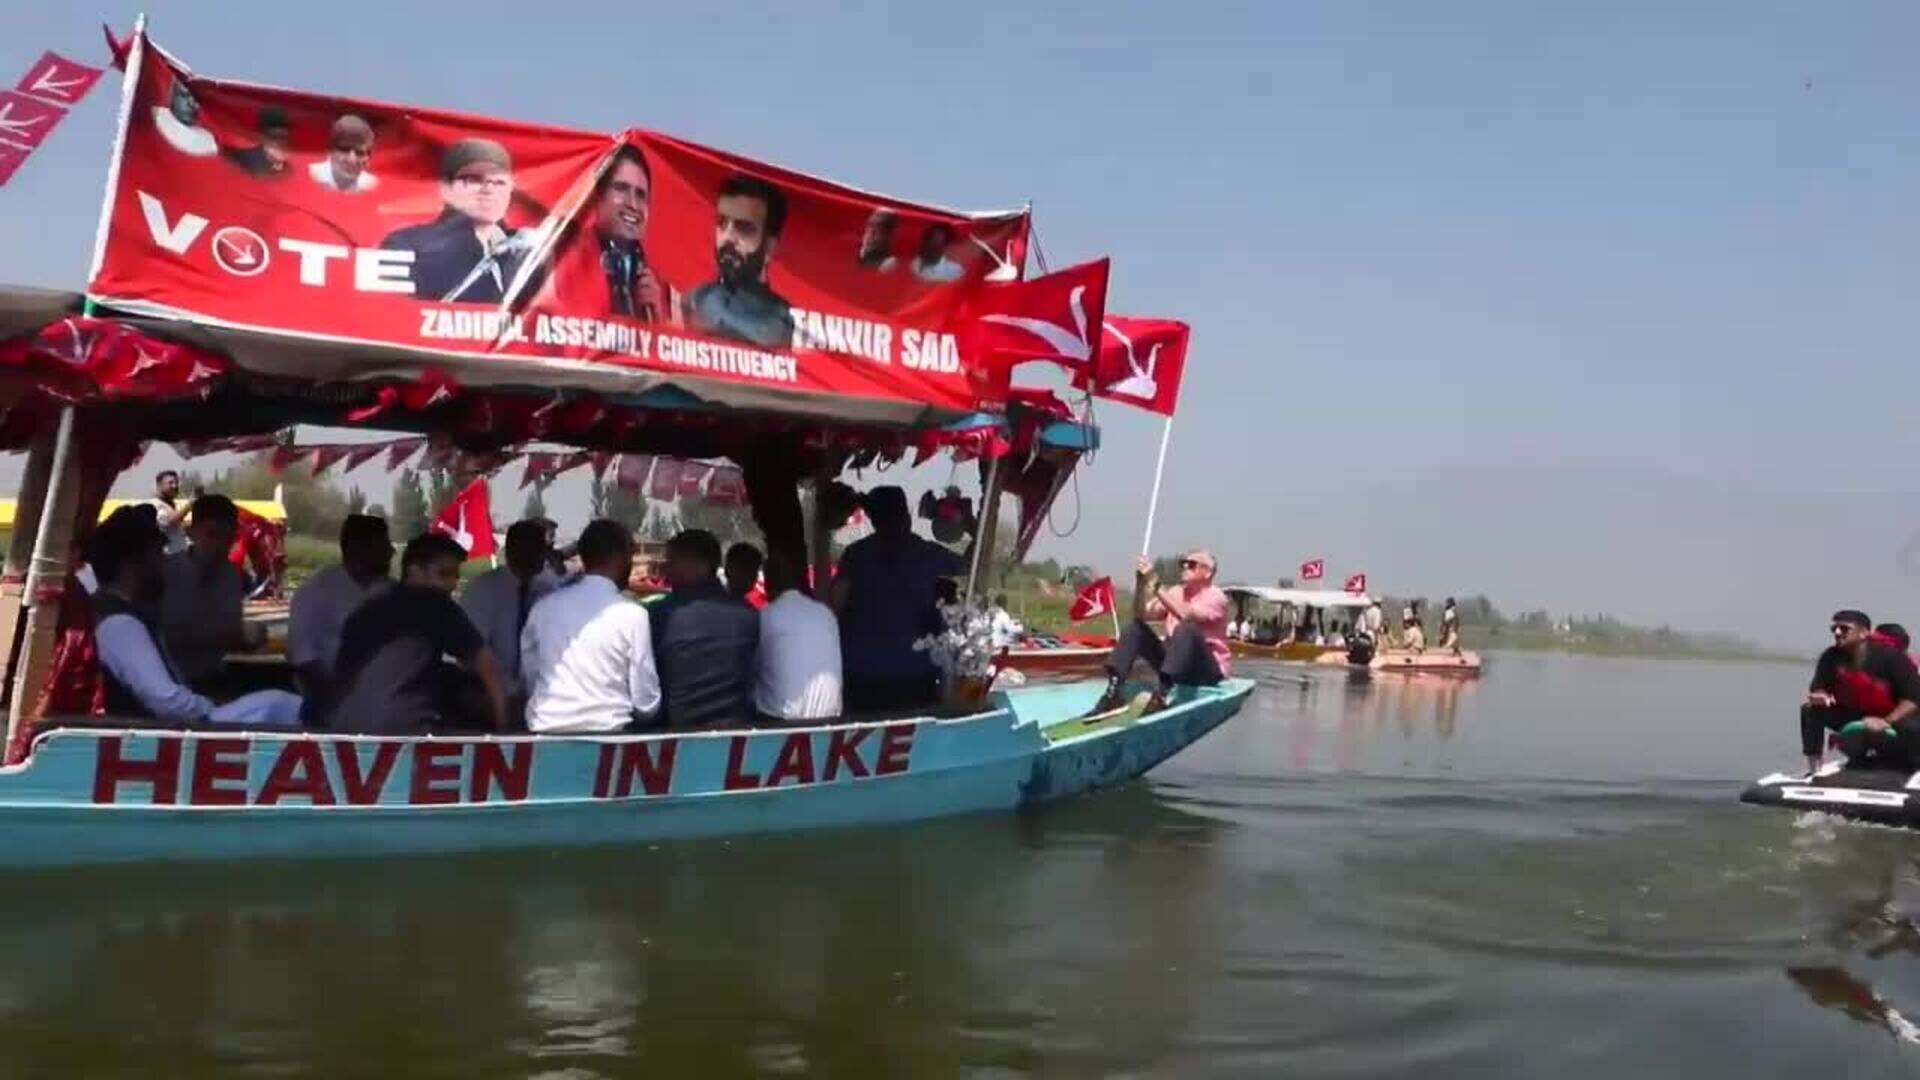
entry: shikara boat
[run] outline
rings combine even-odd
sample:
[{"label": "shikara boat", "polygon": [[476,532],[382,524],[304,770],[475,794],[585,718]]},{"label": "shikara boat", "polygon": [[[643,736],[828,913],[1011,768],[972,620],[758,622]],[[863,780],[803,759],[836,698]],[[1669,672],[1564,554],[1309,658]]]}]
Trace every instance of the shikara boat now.
[{"label": "shikara boat", "polygon": [[810,728],[580,738],[529,736],[387,738],[301,733],[144,730],[106,721],[55,727],[39,735],[27,760],[0,771],[0,824],[12,841],[0,848],[0,865],[62,865],[135,860],[367,855],[595,845],[901,822],[965,813],[1022,809],[1131,780],[1237,714],[1254,686],[1245,679],[1182,692],[1163,712],[1142,716],[1136,707],[1081,721],[1103,687],[1095,683],[1043,686],[996,694],[979,712],[948,718],[926,717]]},{"label": "shikara boat", "polygon": [[1020,672],[1024,677],[1054,680],[1071,677],[1094,677],[1101,674],[1115,644],[1111,637],[1071,635],[1062,637],[1044,636],[1031,638],[1006,651],[999,661],[999,666]]},{"label": "shikara boat", "polygon": [[[724,497],[749,507],[770,548],[807,555],[816,581],[829,580],[831,532],[856,506],[838,477],[949,454],[982,472],[982,514],[963,596],[977,598],[1007,489],[1021,500],[1016,559],[1098,433],[1049,390],[1014,386],[972,344],[986,318],[1068,332],[1094,296],[1020,298],[1031,210],[963,212],[887,198],[640,129],[605,135],[225,82],[196,74],[151,44],[141,23],[127,49],[119,126],[92,270],[84,294],[0,286],[0,448],[28,453],[0,584],[0,657],[6,657],[6,764],[0,767],[0,865],[431,852],[618,843],[884,823],[1034,806],[1135,778],[1235,715],[1253,688],[1244,679],[1181,694],[1150,716],[1138,705],[1082,719],[1103,688],[1098,681],[1039,686],[992,695],[960,713],[855,718],[820,727],[568,737],[502,734],[376,736],[177,725],[105,715],[90,610],[77,584],[78,548],[116,478],[154,441],[201,448],[267,440],[274,469],[296,459],[298,425],[371,428],[411,435],[427,467],[472,481],[522,457],[623,478],[632,459],[726,460],[742,481]],[[380,132],[379,178],[341,173],[321,154],[271,190],[217,149],[253,133],[222,125],[269,108],[286,113],[303,149],[349,112]],[[719,307],[693,322],[627,293],[645,268],[697,307],[713,288],[715,204],[784,232],[751,312]],[[897,219],[902,232],[947,229],[968,262],[953,280],[915,284],[837,242],[867,233],[883,241]],[[634,216],[600,207],[638,176],[654,177],[646,247],[611,260],[598,233]],[[721,500],[707,465],[666,485],[651,472],[655,496]],[[1020,658],[1056,668],[1105,658],[1098,645]],[[474,247],[476,223],[498,242]]]},{"label": "shikara boat", "polygon": [[[1233,620],[1243,622],[1252,619],[1262,609],[1271,610],[1284,627],[1290,629],[1297,624],[1302,613],[1312,613],[1313,618],[1325,620],[1328,612],[1344,613],[1349,624],[1375,601],[1366,594],[1331,590],[1231,585],[1222,587],[1233,606]],[[1283,639],[1277,642],[1262,643],[1246,640],[1230,640],[1229,645],[1232,655],[1292,662],[1314,662],[1323,657],[1344,656],[1344,647]]]}]

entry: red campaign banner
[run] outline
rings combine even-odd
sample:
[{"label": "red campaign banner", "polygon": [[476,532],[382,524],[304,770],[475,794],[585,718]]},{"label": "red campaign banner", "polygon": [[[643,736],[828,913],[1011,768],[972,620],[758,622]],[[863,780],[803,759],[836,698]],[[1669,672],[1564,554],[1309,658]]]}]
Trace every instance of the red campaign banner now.
[{"label": "red campaign banner", "polygon": [[533,359],[587,360],[671,377],[968,410],[1003,399],[969,351],[966,331],[998,284],[1019,279],[1030,234],[1027,212],[959,213],[880,196],[640,129],[613,136],[220,81],[193,75],[141,37],[130,60],[128,120],[91,297],[124,310],[321,338]]}]

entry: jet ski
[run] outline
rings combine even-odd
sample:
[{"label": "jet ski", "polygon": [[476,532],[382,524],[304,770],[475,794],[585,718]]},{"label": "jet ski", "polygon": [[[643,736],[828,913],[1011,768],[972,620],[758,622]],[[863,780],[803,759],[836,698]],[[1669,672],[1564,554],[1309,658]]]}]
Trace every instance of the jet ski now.
[{"label": "jet ski", "polygon": [[1920,773],[1894,769],[1854,766],[1845,762],[1830,762],[1811,775],[1777,773],[1761,778],[1742,793],[1741,802],[1799,810],[1816,810],[1856,820],[1896,826],[1920,828]]}]

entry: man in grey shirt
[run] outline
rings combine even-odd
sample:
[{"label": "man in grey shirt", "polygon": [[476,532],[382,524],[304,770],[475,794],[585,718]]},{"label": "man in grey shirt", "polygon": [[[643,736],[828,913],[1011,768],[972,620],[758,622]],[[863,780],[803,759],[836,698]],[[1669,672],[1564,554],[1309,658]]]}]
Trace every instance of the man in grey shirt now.
[{"label": "man in grey shirt", "polygon": [[235,503],[225,495],[213,494],[198,496],[191,505],[187,532],[189,549],[167,555],[163,565],[162,628],[167,648],[186,683],[197,686],[220,674],[227,654],[257,644],[248,636],[242,615],[245,587],[244,574],[227,559],[238,529],[238,512]]},{"label": "man in grey shirt", "polygon": [[718,279],[696,289],[688,300],[687,324],[698,332],[772,348],[791,347],[794,325],[790,305],[767,285],[767,272],[786,222],[787,204],[785,194],[765,180],[740,174],[729,178],[721,185],[716,203],[715,255]]}]

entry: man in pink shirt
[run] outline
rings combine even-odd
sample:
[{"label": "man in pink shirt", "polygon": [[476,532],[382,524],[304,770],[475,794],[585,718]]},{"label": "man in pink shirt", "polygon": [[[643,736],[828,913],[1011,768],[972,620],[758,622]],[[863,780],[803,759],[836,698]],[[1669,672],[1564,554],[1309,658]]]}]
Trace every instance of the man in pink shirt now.
[{"label": "man in pink shirt", "polygon": [[[1134,595],[1134,618],[1121,635],[1106,665],[1110,683],[1092,713],[1111,711],[1121,706],[1121,686],[1136,662],[1144,660],[1158,675],[1158,684],[1146,709],[1149,714],[1165,707],[1172,688],[1177,685],[1208,686],[1219,684],[1231,667],[1226,632],[1231,607],[1225,594],[1213,585],[1218,561],[1210,551],[1199,549],[1181,556],[1179,584],[1163,588],[1147,558],[1139,560]],[[1162,634],[1157,636],[1148,620],[1160,620]]]}]

